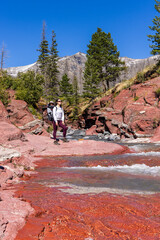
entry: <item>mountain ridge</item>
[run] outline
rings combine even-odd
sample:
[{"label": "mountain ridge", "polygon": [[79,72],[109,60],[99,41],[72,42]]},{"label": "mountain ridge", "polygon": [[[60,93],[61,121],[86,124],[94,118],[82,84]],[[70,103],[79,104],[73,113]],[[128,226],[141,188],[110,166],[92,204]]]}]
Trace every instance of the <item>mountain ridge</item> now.
[{"label": "mountain ridge", "polygon": [[[77,77],[80,94],[83,90],[83,75],[85,67],[85,63],[87,59],[86,54],[81,52],[76,53],[76,54],[59,58],[58,63],[58,67],[59,73],[58,77],[60,81],[62,77],[66,73],[71,80],[72,83],[74,76],[76,76]],[[120,57],[121,60],[125,62],[127,69],[122,72],[115,82],[111,84],[111,87],[117,83],[118,83],[124,80],[127,80],[133,77],[139,72],[143,71],[144,68],[151,66],[156,64],[159,59],[160,61],[160,55],[155,55],[157,56],[152,56],[147,58],[141,59],[135,59],[127,57]],[[39,71],[38,64],[37,62],[31,64],[23,66],[13,67],[6,68],[5,70],[7,70],[8,74],[14,77],[16,77],[19,71],[20,72],[27,72],[28,70],[32,70],[37,72]]]}]

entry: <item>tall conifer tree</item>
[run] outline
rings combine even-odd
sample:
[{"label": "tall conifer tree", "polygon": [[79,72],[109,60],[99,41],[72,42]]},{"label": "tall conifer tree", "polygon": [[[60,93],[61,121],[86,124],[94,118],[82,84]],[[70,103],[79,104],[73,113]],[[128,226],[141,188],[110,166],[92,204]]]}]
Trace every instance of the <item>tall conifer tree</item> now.
[{"label": "tall conifer tree", "polygon": [[70,84],[70,80],[67,75],[68,74],[64,74],[62,77],[62,80],[60,82],[60,89],[62,96],[70,103],[68,104],[72,104],[73,92],[73,87],[71,83]]},{"label": "tall conifer tree", "polygon": [[76,76],[74,76],[73,83],[73,107],[74,105],[73,112],[73,119],[76,120],[78,119],[78,107],[79,101],[78,86],[78,82]]},{"label": "tall conifer tree", "polygon": [[48,85],[48,89],[49,99],[56,99],[58,95],[59,90],[58,87],[59,86],[58,81],[58,73],[59,73],[57,64],[58,60],[58,52],[57,48],[56,35],[54,31],[52,31],[52,41],[50,51],[50,55],[48,60],[47,71]]},{"label": "tall conifer tree", "polygon": [[[149,28],[155,33],[152,35],[148,35],[148,40],[152,42],[152,45],[149,46],[152,48],[151,54],[156,55],[160,54],[160,17],[156,16],[155,17],[152,21],[153,22],[153,26],[149,26]],[[155,3],[155,8],[158,13],[160,13],[160,1],[155,0],[156,4]]]},{"label": "tall conifer tree", "polygon": [[46,39],[46,24],[44,20],[43,24],[42,35],[42,40],[40,44],[40,48],[37,50],[41,53],[40,54],[38,58],[38,60],[39,66],[43,75],[45,76],[47,68],[46,69],[47,65],[49,56],[48,41]]},{"label": "tall conifer tree", "polygon": [[110,82],[111,82],[115,81],[118,76],[123,69],[124,69],[123,65],[125,64],[119,60],[119,51],[118,53],[117,48],[114,44],[110,33],[107,34],[104,32],[99,28],[97,28],[97,32],[92,35],[92,40],[91,40],[89,45],[88,46],[87,55],[87,59],[85,67],[84,78],[85,82],[84,83],[84,96],[87,96],[91,98],[95,98],[100,91],[99,87],[100,83],[103,84],[103,91],[107,91],[105,90],[110,87]]}]

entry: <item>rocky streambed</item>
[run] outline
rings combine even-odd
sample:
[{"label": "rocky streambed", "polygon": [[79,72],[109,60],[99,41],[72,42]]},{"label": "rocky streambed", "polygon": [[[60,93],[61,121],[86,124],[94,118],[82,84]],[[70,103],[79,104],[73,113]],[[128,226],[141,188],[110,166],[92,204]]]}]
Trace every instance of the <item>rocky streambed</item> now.
[{"label": "rocky streambed", "polygon": [[118,144],[91,140],[72,140],[68,143],[63,143],[59,146],[54,146],[52,140],[46,137],[28,136],[28,142],[24,142],[23,147],[23,152],[27,153],[35,169],[30,176],[25,175],[21,178],[19,183],[14,185],[10,185],[10,191],[14,189],[14,199],[23,203],[22,209],[26,209],[25,204],[30,207],[27,214],[23,216],[23,222],[15,234],[12,238],[5,238],[5,234],[3,239],[29,240],[32,239],[46,240],[51,239],[75,240],[128,239],[160,239],[160,205],[159,201],[160,193],[160,145],[151,143]]},{"label": "rocky streambed", "polygon": [[52,139],[48,136],[34,135],[28,134],[24,134],[22,138],[17,138],[10,140],[6,141],[1,145],[0,150],[0,158],[1,162],[0,175],[0,209],[1,207],[0,216],[0,239],[10,240],[15,239],[18,231],[25,225],[26,219],[31,214],[36,211],[35,210],[32,205],[27,200],[20,197],[15,198],[15,193],[17,189],[17,184],[20,180],[24,181],[32,175],[36,166],[36,162],[40,159],[49,156],[55,157],[67,155],[69,156],[72,155],[90,155],[94,153],[99,154],[112,153],[116,153],[118,154],[126,151],[126,148],[116,144],[92,141],[90,140],[73,140],[68,143],[64,143],[60,140],[61,146],[55,146]]}]

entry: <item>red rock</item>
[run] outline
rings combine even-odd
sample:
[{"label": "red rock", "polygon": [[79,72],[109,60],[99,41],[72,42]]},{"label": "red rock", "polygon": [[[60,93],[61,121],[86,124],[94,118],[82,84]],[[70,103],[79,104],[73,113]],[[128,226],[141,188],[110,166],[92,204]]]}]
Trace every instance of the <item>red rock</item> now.
[{"label": "red rock", "polygon": [[86,135],[92,135],[96,134],[96,125],[92,125],[92,127],[86,130]]},{"label": "red rock", "polygon": [[160,142],[160,125],[156,130],[155,134],[154,135],[150,140],[152,142]]},{"label": "red rock", "polygon": [[7,141],[9,141],[17,139],[21,139],[25,136],[24,135],[21,130],[16,127],[12,124],[8,122],[1,121],[0,124],[0,131],[1,133],[0,144],[5,143]]},{"label": "red rock", "polygon": [[[67,143],[62,143],[64,142],[60,141],[60,146],[54,145],[52,140],[47,137],[37,136],[32,135],[28,136],[28,137],[30,144],[30,145],[34,150],[34,155],[43,156],[47,155],[51,156],[70,155],[82,155],[103,154],[107,153],[109,154],[114,153],[118,153],[122,152],[126,150],[126,148],[117,144],[113,143],[101,142],[89,140],[82,140],[76,141],[74,140]],[[25,146],[25,143],[22,145]]]},{"label": "red rock", "polygon": [[117,134],[117,126],[112,125],[111,121],[106,121],[106,125],[108,129],[108,130],[110,133],[114,133]]},{"label": "red rock", "polygon": [[[24,133],[28,133],[28,132],[32,133],[37,134],[49,135],[42,125],[43,125],[43,122],[37,118],[34,117],[29,110],[26,102],[22,100],[18,100],[14,99],[14,92],[10,91],[9,92],[11,97],[11,101],[8,106],[7,108],[8,114],[9,119],[11,123],[23,130]],[[49,127],[45,125],[46,129]]]},{"label": "red rock", "polygon": [[116,110],[122,113],[122,111],[126,105],[128,101],[133,99],[133,93],[130,91],[125,89],[121,91],[114,99],[113,107],[115,111]]},{"label": "red rock", "polygon": [[160,109],[156,108],[158,107],[151,106],[147,106],[136,104],[134,105],[128,105],[125,110],[124,117],[124,122],[130,125],[131,128],[136,132],[140,131],[139,130],[146,134],[151,134],[153,135],[155,131],[155,126],[154,126],[156,119],[158,119],[160,115]]},{"label": "red rock", "polygon": [[24,226],[25,222],[25,218],[30,214],[34,212],[33,208],[29,205],[29,203],[22,201],[16,198],[13,198],[13,191],[9,191],[5,190],[7,191],[1,192],[0,210],[1,208],[0,217],[0,239],[9,240],[14,240],[17,234],[18,230],[22,228]]},{"label": "red rock", "polygon": [[33,121],[34,120],[33,116],[29,111],[27,105],[27,103],[26,102],[22,100],[18,100],[12,99],[7,108],[7,109],[9,112],[9,118],[11,122],[17,126],[22,126],[29,122]]},{"label": "red rock", "polygon": [[0,186],[3,187],[4,187],[5,184],[8,180],[13,178],[13,172],[5,168],[5,170],[0,170]]},{"label": "red rock", "polygon": [[[103,97],[98,101],[91,106],[86,114],[86,120],[87,126],[97,125],[97,130],[102,132],[102,128],[100,118],[104,118],[106,121],[106,125],[111,133],[117,133],[121,134],[121,129],[123,133],[124,131],[124,135],[129,136],[131,133],[133,137],[134,136],[140,134],[147,137],[153,135],[159,123],[160,109],[160,102],[156,96],[155,92],[160,86],[160,77],[155,78],[140,84],[133,84],[130,88],[122,90],[119,94],[115,95],[114,93],[107,96]],[[123,124],[127,124],[127,129],[123,128]],[[94,122],[90,121],[94,116]],[[105,130],[105,123],[104,128]]]}]

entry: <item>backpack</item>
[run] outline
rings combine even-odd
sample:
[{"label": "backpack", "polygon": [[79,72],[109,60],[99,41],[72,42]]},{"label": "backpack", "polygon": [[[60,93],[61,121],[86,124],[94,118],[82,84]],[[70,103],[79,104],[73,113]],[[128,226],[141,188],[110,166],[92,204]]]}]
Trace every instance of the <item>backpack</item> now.
[{"label": "backpack", "polygon": [[54,106],[49,106],[48,104],[47,111],[48,120],[53,122],[54,118],[53,117],[53,110]]}]

